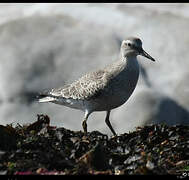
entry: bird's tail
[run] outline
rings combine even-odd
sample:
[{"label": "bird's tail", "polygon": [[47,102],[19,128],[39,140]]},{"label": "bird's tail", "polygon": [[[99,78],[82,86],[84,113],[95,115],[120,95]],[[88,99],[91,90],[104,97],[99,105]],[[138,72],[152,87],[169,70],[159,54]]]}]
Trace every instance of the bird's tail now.
[{"label": "bird's tail", "polygon": [[56,98],[46,94],[41,94],[39,95],[38,95],[37,99],[38,97],[38,102],[42,103],[54,101],[55,99]]},{"label": "bird's tail", "polygon": [[56,99],[52,97],[46,97],[44,98],[39,99],[40,104],[41,103],[54,101]]}]

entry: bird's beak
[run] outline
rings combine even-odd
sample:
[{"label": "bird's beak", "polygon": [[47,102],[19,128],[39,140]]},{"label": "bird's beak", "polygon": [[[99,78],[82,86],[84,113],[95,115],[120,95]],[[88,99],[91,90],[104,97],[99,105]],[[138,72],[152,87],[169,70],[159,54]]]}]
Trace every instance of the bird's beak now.
[{"label": "bird's beak", "polygon": [[140,55],[141,55],[153,61],[154,61],[156,60],[149,55],[149,54],[142,49],[141,48]]}]

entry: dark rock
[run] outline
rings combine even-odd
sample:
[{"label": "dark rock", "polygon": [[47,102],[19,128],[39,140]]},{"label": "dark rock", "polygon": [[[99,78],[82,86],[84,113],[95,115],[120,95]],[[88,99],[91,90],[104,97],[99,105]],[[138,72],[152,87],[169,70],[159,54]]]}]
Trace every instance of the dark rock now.
[{"label": "dark rock", "polygon": [[[86,135],[80,131],[73,131],[63,128],[50,127],[50,118],[46,115],[41,114],[33,124],[21,127],[10,128],[9,132],[10,138],[14,133],[16,138],[14,142],[14,148],[7,147],[7,141],[2,141],[1,145],[6,147],[0,157],[0,172],[6,172],[6,174],[159,174],[176,174],[178,170],[186,167],[188,163],[180,163],[188,161],[189,153],[185,150],[189,148],[189,142],[187,137],[189,136],[189,126],[177,125],[170,127],[164,124],[155,124],[137,128],[134,132],[122,134],[111,138],[97,131],[90,132]],[[9,128],[1,127],[3,129],[2,134],[4,137]],[[48,126],[41,126],[44,122],[48,122]],[[37,128],[36,124],[40,124]]]},{"label": "dark rock", "polygon": [[16,145],[17,141],[16,141],[18,137],[18,135],[15,130],[11,125],[5,126],[0,125],[0,150],[11,150],[16,149]]}]

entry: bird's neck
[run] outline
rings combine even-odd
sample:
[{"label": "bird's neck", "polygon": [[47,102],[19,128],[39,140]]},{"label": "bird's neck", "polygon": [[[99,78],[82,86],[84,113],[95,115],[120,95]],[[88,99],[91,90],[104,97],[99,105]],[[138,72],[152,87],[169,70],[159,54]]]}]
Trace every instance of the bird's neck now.
[{"label": "bird's neck", "polygon": [[117,75],[122,72],[124,73],[125,72],[130,71],[137,72],[137,74],[139,70],[139,66],[137,61],[136,56],[128,56],[130,57],[121,56],[118,61],[116,61],[113,63],[109,65],[105,68],[109,75],[113,77]]},{"label": "bird's neck", "polygon": [[136,56],[122,56],[121,59],[123,65],[125,69],[130,70],[138,70],[139,68],[139,66]]}]

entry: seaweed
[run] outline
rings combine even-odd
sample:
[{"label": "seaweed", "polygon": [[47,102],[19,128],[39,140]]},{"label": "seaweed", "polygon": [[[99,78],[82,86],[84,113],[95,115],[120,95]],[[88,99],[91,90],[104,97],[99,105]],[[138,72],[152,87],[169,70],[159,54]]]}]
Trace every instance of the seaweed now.
[{"label": "seaweed", "polygon": [[22,126],[18,124],[14,128],[12,125],[0,126],[0,174],[15,175],[28,175],[32,174],[49,175],[69,175],[90,174],[123,175],[138,175],[153,174],[160,175],[164,174],[177,175],[184,171],[188,171],[189,163],[189,139],[189,127],[181,125],[168,126],[164,124],[155,124],[142,127],[138,127],[134,132],[126,133],[114,137],[110,137],[97,131],[89,132],[85,134],[81,131],[72,131],[62,127],[54,127],[50,126],[50,117],[42,114],[37,116],[37,121],[31,124]]}]

